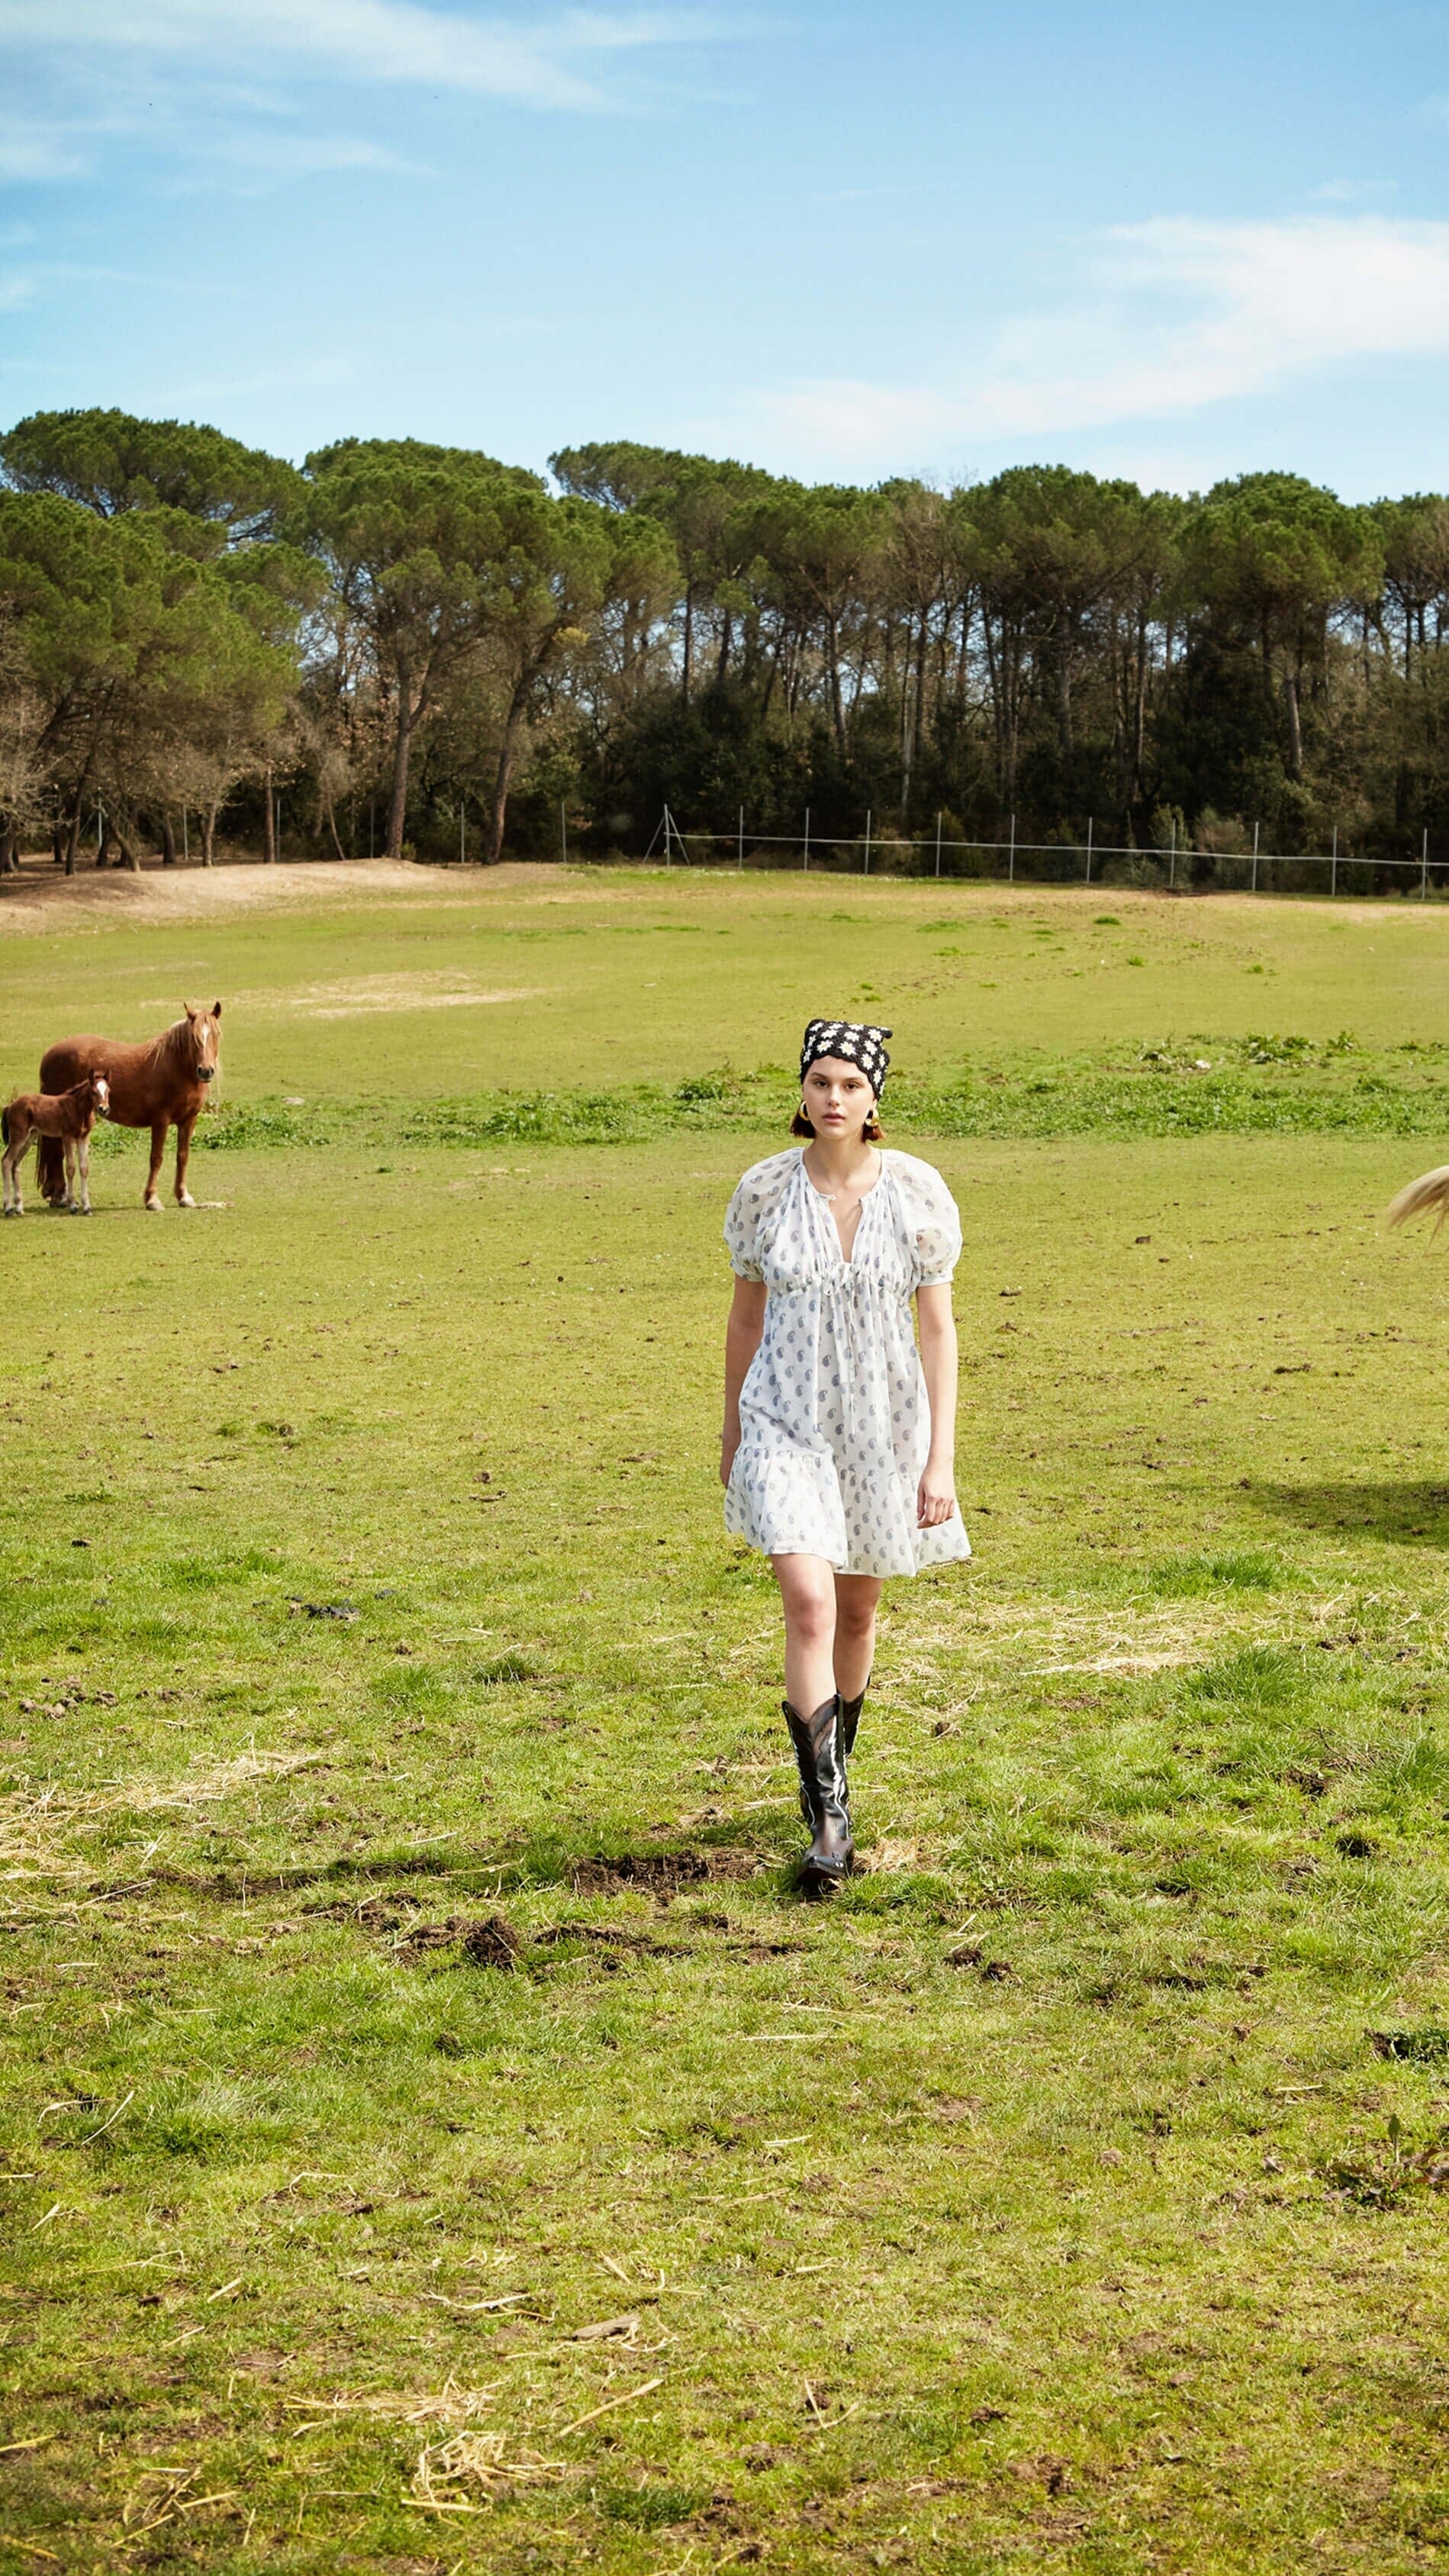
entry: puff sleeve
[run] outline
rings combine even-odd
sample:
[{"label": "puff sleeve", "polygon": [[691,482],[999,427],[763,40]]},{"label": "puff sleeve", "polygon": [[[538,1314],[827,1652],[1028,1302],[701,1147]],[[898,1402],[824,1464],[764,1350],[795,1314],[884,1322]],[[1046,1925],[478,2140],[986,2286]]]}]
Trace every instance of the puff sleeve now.
[{"label": "puff sleeve", "polygon": [[907,1230],[913,1288],[949,1284],[963,1245],[959,1211],[941,1175],[931,1166],[915,1158],[902,1155],[896,1161],[896,1181]]},{"label": "puff sleeve", "polygon": [[742,1177],[729,1203],[724,1226],[724,1238],[736,1276],[759,1283],[765,1277],[762,1261],[763,1245],[797,1154],[784,1153],[751,1167]]}]

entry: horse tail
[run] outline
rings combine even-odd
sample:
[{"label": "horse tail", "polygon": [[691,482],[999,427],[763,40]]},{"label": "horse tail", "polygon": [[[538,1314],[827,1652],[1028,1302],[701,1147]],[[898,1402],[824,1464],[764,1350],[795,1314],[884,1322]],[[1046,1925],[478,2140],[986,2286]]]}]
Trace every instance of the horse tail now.
[{"label": "horse tail", "polygon": [[1397,1226],[1418,1215],[1431,1211],[1436,1213],[1435,1235],[1441,1230],[1449,1216],[1449,1166],[1442,1166],[1422,1176],[1399,1192],[1387,1211],[1387,1221],[1392,1226]]},{"label": "horse tail", "polygon": [[41,1194],[47,1201],[56,1202],[65,1196],[65,1170],[63,1144],[59,1138],[41,1137],[39,1144],[38,1155],[37,1184]]},{"label": "horse tail", "polygon": [[0,1110],[0,1143],[7,1148],[10,1140],[9,1127],[9,1109]]}]

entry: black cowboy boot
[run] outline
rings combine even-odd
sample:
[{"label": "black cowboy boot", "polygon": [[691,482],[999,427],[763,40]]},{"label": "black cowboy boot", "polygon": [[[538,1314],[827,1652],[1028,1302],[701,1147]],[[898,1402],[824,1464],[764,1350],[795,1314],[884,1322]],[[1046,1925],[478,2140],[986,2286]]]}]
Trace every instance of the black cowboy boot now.
[{"label": "black cowboy boot", "polygon": [[858,1696],[851,1699],[840,1697],[840,1740],[842,1760],[846,1764],[853,1753],[865,1698],[869,1687],[869,1676],[866,1684]]},{"label": "black cowboy boot", "polygon": [[812,1841],[803,1866],[806,1892],[819,1896],[840,1883],[851,1869],[853,1858],[846,1778],[840,1749],[838,1696],[833,1694],[806,1720],[787,1700],[783,1705],[800,1773],[802,1813],[811,1830]]}]

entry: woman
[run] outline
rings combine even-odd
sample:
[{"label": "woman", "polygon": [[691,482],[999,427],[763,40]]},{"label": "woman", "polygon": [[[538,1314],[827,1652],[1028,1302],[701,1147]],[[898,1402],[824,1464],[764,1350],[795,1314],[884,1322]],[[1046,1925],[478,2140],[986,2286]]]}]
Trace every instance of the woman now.
[{"label": "woman", "polygon": [[[886,1028],[817,1019],[807,1026],[801,1057],[801,1102],[791,1132],[810,1141],[751,1167],[733,1195],[724,1231],[737,1279],[727,1333],[722,1471],[727,1529],[771,1557],[785,1617],[785,1713],[800,1773],[802,1811],[813,1835],[804,1870],[807,1893],[821,1895],[839,1884],[852,1865],[847,1772],[871,1669],[877,1608],[884,1579],[970,1556],[954,1493],[953,1457],[957,1356],[949,1283],[962,1243],[958,1213],[944,1182],[928,1164],[882,1146],[877,1110],[888,1064]],[[915,1297],[920,1355],[909,1312]]]}]

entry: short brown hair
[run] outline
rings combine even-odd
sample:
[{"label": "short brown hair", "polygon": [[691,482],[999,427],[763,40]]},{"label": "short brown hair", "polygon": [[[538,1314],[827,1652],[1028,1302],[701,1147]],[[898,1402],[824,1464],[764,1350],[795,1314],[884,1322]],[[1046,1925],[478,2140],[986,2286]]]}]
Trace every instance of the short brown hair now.
[{"label": "short brown hair", "polygon": [[[878,1107],[875,1103],[863,1125],[862,1134],[863,1140],[872,1143],[883,1142],[883,1131],[879,1122]],[[793,1136],[814,1139],[815,1131],[802,1106],[797,1109],[792,1119],[790,1131]]]}]

